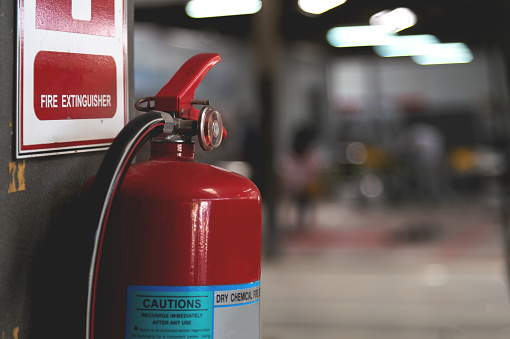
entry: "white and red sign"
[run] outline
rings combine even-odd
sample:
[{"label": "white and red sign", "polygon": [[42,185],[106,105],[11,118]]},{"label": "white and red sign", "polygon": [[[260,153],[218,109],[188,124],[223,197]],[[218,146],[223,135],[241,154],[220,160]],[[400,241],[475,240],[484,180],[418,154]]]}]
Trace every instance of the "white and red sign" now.
[{"label": "white and red sign", "polygon": [[126,9],[125,0],[18,0],[19,10],[18,26],[19,36],[17,139],[17,154],[19,158],[102,149],[107,147],[126,122],[127,112],[127,68],[126,53],[127,44]]}]

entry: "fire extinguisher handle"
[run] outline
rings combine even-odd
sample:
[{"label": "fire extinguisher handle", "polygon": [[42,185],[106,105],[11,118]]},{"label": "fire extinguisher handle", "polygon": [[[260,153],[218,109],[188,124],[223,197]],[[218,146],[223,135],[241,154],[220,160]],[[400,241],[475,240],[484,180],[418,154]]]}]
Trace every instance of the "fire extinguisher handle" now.
[{"label": "fire extinguisher handle", "polygon": [[91,186],[88,196],[89,213],[88,213],[90,225],[97,225],[96,235],[94,243],[90,268],[87,305],[86,332],[86,338],[90,339],[94,338],[94,308],[95,302],[98,270],[101,256],[101,249],[109,213],[116,192],[121,183],[127,168],[142,145],[149,139],[161,134],[165,125],[165,121],[161,114],[157,112],[150,112],[138,116],[129,122],[121,131],[115,139],[109,149],[102,162]]},{"label": "fire extinguisher handle", "polygon": [[153,109],[166,112],[177,112],[181,118],[198,121],[199,111],[191,106],[194,103],[202,103],[194,100],[195,90],[210,69],[222,59],[218,53],[202,53],[194,56],[187,60],[168,82],[155,96],[155,105]]}]

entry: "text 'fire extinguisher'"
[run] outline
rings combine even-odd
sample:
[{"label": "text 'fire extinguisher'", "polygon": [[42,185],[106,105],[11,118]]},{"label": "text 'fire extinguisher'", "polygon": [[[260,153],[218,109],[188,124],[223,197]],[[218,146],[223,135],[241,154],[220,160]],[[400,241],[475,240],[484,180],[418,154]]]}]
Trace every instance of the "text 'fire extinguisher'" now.
[{"label": "text 'fire extinguisher'", "polygon": [[[188,60],[155,96],[139,100],[134,107],[145,112],[128,123],[113,142],[90,188],[91,217],[98,227],[90,272],[87,320],[87,338],[159,338],[163,339],[186,338],[237,338],[260,339],[261,199],[257,187],[247,178],[229,171],[195,161],[193,136],[197,135],[200,146],[205,150],[217,148],[226,135],[220,113],[209,106],[208,100],[194,100],[195,90],[205,75],[220,59],[218,54],[206,53],[197,55]],[[150,156],[146,162],[130,164],[138,149],[146,140],[150,140]],[[199,111],[193,105],[203,105]]]}]

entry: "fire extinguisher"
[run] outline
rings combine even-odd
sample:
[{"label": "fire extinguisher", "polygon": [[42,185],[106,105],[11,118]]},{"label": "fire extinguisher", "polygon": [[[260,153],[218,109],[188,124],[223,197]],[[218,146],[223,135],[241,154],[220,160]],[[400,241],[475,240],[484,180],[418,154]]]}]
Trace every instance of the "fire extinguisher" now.
[{"label": "fire extinguisher", "polygon": [[[245,177],[223,169],[195,161],[193,136],[198,135],[199,144],[205,150],[215,149],[226,135],[220,114],[205,101],[194,100],[195,89],[206,74],[221,58],[218,54],[207,53],[194,56],[185,63],[155,97],[140,99],[135,106],[145,112],[128,123],[111,145],[90,187],[91,217],[98,226],[90,271],[87,316],[87,339],[143,338],[260,338],[261,212],[261,198],[257,187]],[[150,140],[150,155],[148,161],[129,165],[138,150],[146,140]],[[199,111],[194,105],[203,106]]]}]

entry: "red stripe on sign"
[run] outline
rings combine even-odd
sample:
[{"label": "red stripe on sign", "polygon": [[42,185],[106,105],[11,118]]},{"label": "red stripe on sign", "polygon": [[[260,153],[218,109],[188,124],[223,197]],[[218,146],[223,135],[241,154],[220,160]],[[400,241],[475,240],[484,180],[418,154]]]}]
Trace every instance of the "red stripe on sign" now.
[{"label": "red stripe on sign", "polygon": [[115,37],[115,5],[114,0],[90,0],[90,20],[77,19],[73,18],[73,0],[36,0],[36,28],[41,29],[66,32]]},{"label": "red stripe on sign", "polygon": [[109,56],[59,52],[41,51],[36,54],[34,65],[34,110],[38,119],[43,120],[90,119],[111,118],[115,115],[117,106],[116,64],[113,57]]},{"label": "red stripe on sign", "polygon": [[26,152],[32,151],[35,153],[46,152],[50,153],[58,148],[60,153],[63,150],[68,149],[81,148],[86,149],[90,147],[93,142],[93,147],[100,146],[109,146],[114,139],[92,139],[90,140],[77,141],[67,142],[47,143],[43,144],[31,145],[24,145],[21,149]]}]

